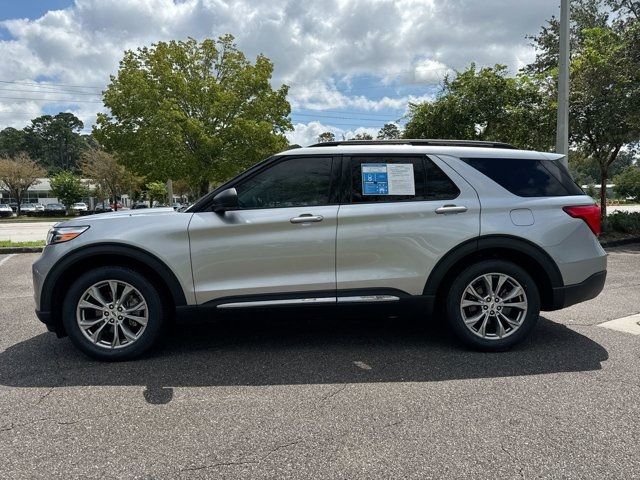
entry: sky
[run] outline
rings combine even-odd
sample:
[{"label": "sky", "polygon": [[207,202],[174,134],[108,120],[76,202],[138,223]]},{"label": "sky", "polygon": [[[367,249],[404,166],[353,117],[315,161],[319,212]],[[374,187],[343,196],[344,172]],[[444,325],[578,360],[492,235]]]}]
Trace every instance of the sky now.
[{"label": "sky", "polygon": [[287,135],[291,143],[313,144],[320,133],[331,130],[338,138],[349,138],[362,131],[375,135],[384,123],[404,124],[408,103],[426,101],[435,97],[443,78],[467,67],[473,61],[479,66],[506,64],[513,74],[536,55],[526,36],[536,34],[548,18],[559,13],[559,0],[314,0],[289,0],[0,0],[0,129],[10,126],[22,128],[40,114],[70,111],[83,120],[87,134],[99,111],[104,111],[100,94],[116,71],[124,51],[164,40],[215,37],[228,33],[233,34],[240,49],[252,60],[261,52],[274,62],[273,85],[289,84],[294,130]]}]

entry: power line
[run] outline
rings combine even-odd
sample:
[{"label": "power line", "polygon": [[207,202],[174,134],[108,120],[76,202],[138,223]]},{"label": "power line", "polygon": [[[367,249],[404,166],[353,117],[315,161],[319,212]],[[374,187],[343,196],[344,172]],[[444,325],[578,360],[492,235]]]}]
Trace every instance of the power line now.
[{"label": "power line", "polygon": [[75,85],[60,83],[49,82],[45,83],[31,82],[19,81],[11,80],[13,81],[4,80],[0,80],[0,83],[16,84],[21,85],[46,86],[61,86],[77,88],[97,89],[101,90],[105,87],[83,85]]},{"label": "power line", "polygon": [[[360,118],[359,117],[341,116],[323,115],[309,114],[305,114],[293,113],[290,115],[295,116],[301,117],[322,118],[338,119],[355,120],[361,121],[380,122],[384,119],[376,118],[368,118],[364,117]],[[386,119],[389,121],[393,121],[392,116]]]},{"label": "power line", "polygon": [[[16,100],[27,101],[40,101],[62,103],[102,103],[102,101],[81,100],[61,99],[34,98],[20,97],[8,97],[0,96],[0,99]],[[38,92],[33,92],[36,93]]]},{"label": "power line", "polygon": [[89,95],[87,96],[101,97],[101,95],[92,93],[75,91],[64,91],[42,90],[28,90],[20,89],[0,88],[0,92],[5,91],[32,93],[60,94]]},{"label": "power line", "polygon": [[[300,108],[296,108],[296,110],[311,112],[332,113],[344,114],[346,113],[350,115],[364,115],[374,117],[388,117],[393,114],[381,114],[362,112],[348,111],[340,110],[318,109]],[[399,110],[402,108],[392,109],[395,110]]]}]

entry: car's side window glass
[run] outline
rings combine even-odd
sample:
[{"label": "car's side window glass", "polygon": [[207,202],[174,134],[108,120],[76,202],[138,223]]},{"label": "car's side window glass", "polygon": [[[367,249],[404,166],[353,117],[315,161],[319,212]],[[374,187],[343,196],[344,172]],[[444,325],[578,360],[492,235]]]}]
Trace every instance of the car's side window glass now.
[{"label": "car's side window glass", "polygon": [[453,181],[432,161],[429,158],[425,158],[426,182],[426,200],[443,200],[456,198],[460,193],[460,191]]},{"label": "car's side window glass", "polygon": [[426,199],[425,184],[425,173],[422,157],[386,156],[353,156],[351,160],[351,203],[389,202],[400,201],[422,200]]},{"label": "car's side window glass", "polygon": [[332,157],[299,157],[284,160],[273,165],[234,186],[238,193],[238,200],[240,208],[247,209],[270,208],[327,205],[330,197]]}]

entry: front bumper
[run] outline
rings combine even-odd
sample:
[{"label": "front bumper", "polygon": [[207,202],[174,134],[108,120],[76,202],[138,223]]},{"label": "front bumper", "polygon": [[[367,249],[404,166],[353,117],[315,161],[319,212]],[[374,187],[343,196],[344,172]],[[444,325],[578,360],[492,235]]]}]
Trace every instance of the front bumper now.
[{"label": "front bumper", "polygon": [[605,285],[607,270],[595,273],[582,282],[566,286],[553,288],[553,310],[556,310],[568,307],[572,305],[592,299],[599,295]]},{"label": "front bumper", "polygon": [[48,331],[56,334],[59,338],[67,335],[62,330],[59,322],[55,322],[51,313],[47,311],[41,311],[36,309],[35,313],[38,319],[43,323],[44,323]]}]

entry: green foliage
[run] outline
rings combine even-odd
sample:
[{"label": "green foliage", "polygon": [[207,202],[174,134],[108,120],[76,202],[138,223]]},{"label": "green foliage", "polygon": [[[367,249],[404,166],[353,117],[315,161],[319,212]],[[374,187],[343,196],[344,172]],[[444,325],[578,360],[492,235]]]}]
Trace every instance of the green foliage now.
[{"label": "green foliage", "polygon": [[18,130],[12,127],[8,127],[0,131],[0,157],[14,157],[20,152],[25,151],[26,147],[25,142],[25,134],[23,130]]},{"label": "green foliage", "polygon": [[354,136],[353,139],[354,140],[373,140],[373,136],[365,132],[362,133],[359,133]]},{"label": "green foliage", "polygon": [[513,78],[507,76],[507,68],[502,65],[477,69],[474,64],[451,80],[448,76],[444,81],[442,92],[434,101],[417,104],[410,104],[410,118],[404,132],[404,138],[435,138],[458,139],[491,140],[511,143],[521,148],[544,150],[550,149],[554,142],[555,117],[554,106],[546,84],[523,75]]},{"label": "green foliage", "polygon": [[617,232],[631,234],[640,234],[640,212],[628,212],[616,211],[605,219],[603,223],[603,230],[607,232]]},{"label": "green foliage", "polygon": [[87,147],[85,141],[79,133],[84,127],[83,122],[71,113],[61,112],[54,116],[44,115],[31,120],[31,125],[24,128],[24,140],[25,148],[29,155],[50,173],[62,171],[77,171],[79,166],[82,153]]},{"label": "green foliage", "polygon": [[44,170],[32,160],[30,159],[28,155],[22,152],[13,157],[0,157],[0,186],[7,190],[11,196],[15,199],[18,204],[18,215],[21,214],[20,206],[22,202],[23,196],[29,188],[39,182],[38,178],[44,176]]},{"label": "green foliage", "polygon": [[637,199],[640,199],[640,167],[634,165],[628,167],[617,175],[613,177],[613,182],[615,185],[614,190],[617,195],[623,198],[630,197]]},{"label": "green foliage", "polygon": [[167,194],[168,196],[166,185],[165,183],[158,181],[148,183],[145,187],[151,204],[155,201],[165,204],[167,203]]},{"label": "green foliage", "polygon": [[319,143],[330,142],[335,141],[335,135],[331,132],[322,132],[317,138],[317,142]]},{"label": "green foliage", "polygon": [[[602,217],[606,217],[606,190],[604,186],[616,167],[623,146],[637,144],[640,140],[640,56],[640,3],[632,0],[573,0],[571,33],[572,60],[570,70],[570,140],[596,165],[597,175],[589,174],[592,178],[597,178],[601,184]],[[554,79],[551,85],[555,96],[555,81],[557,77],[558,39],[559,25],[557,19],[552,18],[536,37],[531,38],[538,53],[535,61],[527,67],[526,71]]]},{"label": "green foliage", "polygon": [[195,40],[162,42],[132,51],[126,51],[118,70],[104,93],[103,100],[111,113],[99,114],[93,136],[109,151],[117,153],[123,163],[137,173],[153,180],[161,180],[186,178],[204,193],[210,182],[219,183],[269,155],[286,148],[287,142],[283,134],[292,127],[289,117],[291,107],[286,99],[288,87],[283,85],[275,91],[270,84],[273,66],[269,59],[260,54],[253,65],[236,46],[230,34],[216,40],[206,39],[200,43]]},{"label": "green foliage", "polygon": [[69,171],[63,171],[52,176],[50,181],[52,194],[69,210],[73,204],[82,200],[87,194],[87,190],[81,181],[80,177]]},{"label": "green foliage", "polygon": [[115,202],[120,196],[124,192],[135,190],[142,181],[130,172],[122,165],[118,162],[115,156],[101,150],[88,150],[83,157],[82,169],[83,175],[92,180],[97,186],[97,190],[96,194],[101,197],[106,196]]},{"label": "green foliage", "polygon": [[401,132],[397,125],[391,123],[387,123],[380,129],[377,135],[377,139],[397,139],[401,137]]}]

